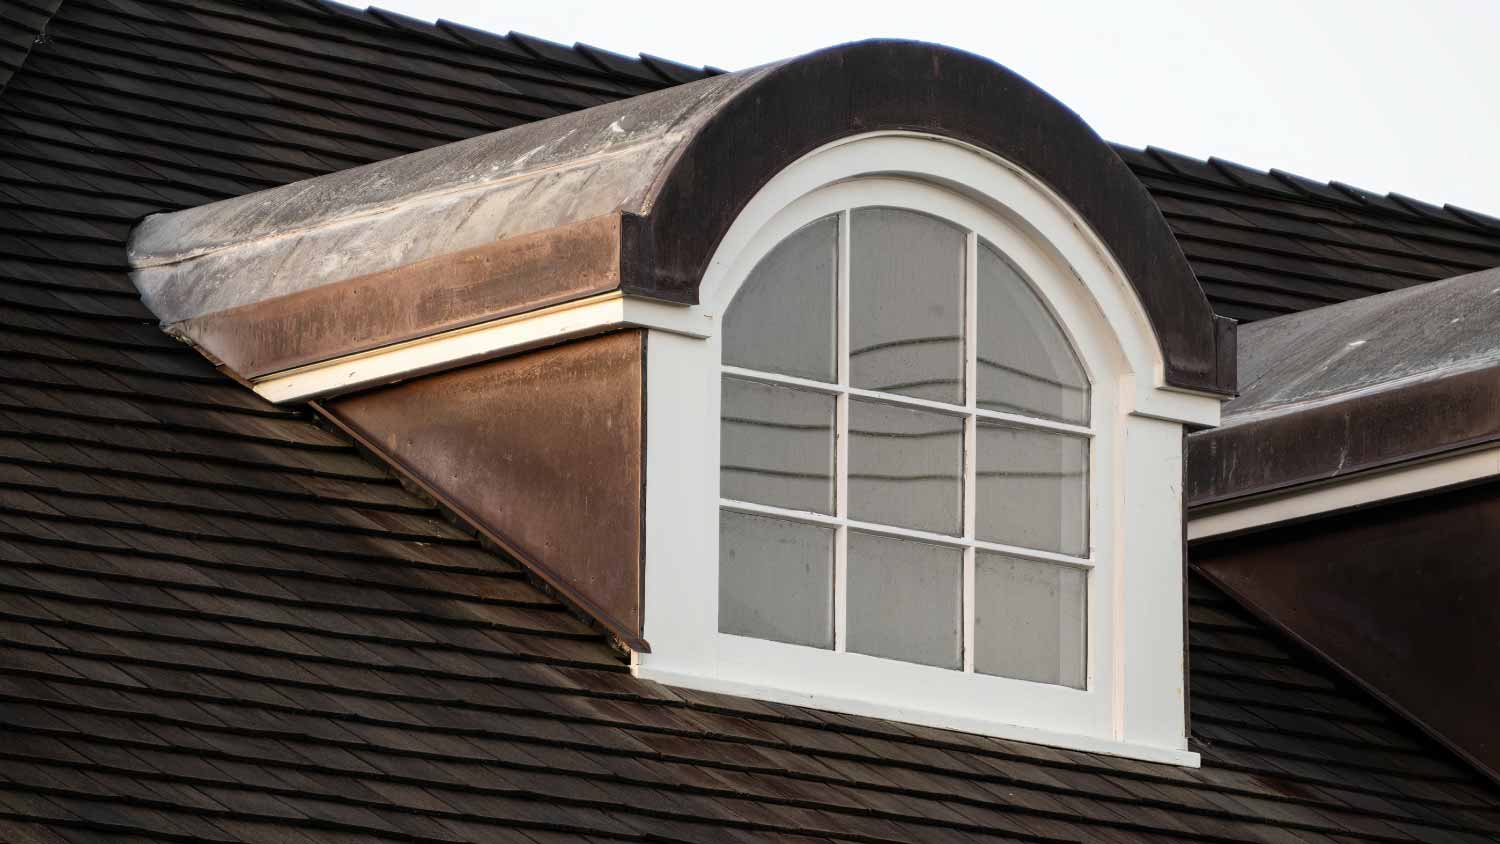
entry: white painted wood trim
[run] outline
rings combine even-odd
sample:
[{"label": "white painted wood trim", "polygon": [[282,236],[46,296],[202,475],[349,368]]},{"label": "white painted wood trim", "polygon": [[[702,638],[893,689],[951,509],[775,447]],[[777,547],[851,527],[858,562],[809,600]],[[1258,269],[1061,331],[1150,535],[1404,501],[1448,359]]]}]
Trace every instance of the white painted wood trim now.
[{"label": "white painted wood trim", "polygon": [[[748,380],[788,386],[810,391],[828,393],[846,393],[856,398],[862,398],[885,403],[958,416],[972,416],[1013,426],[1065,433],[1087,438],[1093,436],[1093,430],[1089,427],[1037,417],[979,408],[971,396],[963,406],[892,393],[868,390],[843,384],[835,384],[799,377],[726,365],[721,368],[725,374]],[[971,361],[967,368],[978,369]]]},{"label": "white painted wood trim", "polygon": [[1201,767],[1201,757],[1197,752],[1169,747],[1155,747],[1070,733],[1057,732],[1017,725],[1002,721],[912,709],[855,699],[763,685],[754,685],[642,666],[636,672],[639,677],[672,686],[826,710],[860,716],[890,720],[1075,750],[1193,768]]},{"label": "white painted wood trim", "polygon": [[965,531],[963,535],[950,535],[903,527],[861,521],[841,516],[832,516],[811,511],[795,510],[764,504],[721,498],[719,502],[720,509],[833,527],[849,527],[859,532],[906,539],[948,547],[972,547],[988,552],[1083,569],[1091,569],[1096,566],[1093,557],[1080,557],[1048,551],[992,542],[974,538],[971,531]]},{"label": "white painted wood trim", "polygon": [[534,348],[629,327],[647,327],[703,339],[713,333],[713,316],[683,306],[622,294],[616,291],[454,330],[269,375],[252,383],[256,393],[275,403],[299,402],[384,384]]},{"label": "white painted wood trim", "polygon": [[1271,496],[1217,506],[1210,512],[1190,517],[1188,525],[1189,541],[1220,537],[1420,494],[1500,476],[1500,445],[1387,469],[1361,473],[1345,478],[1327,481]]},{"label": "white painted wood trim", "polygon": [[[952,139],[917,133],[894,131],[862,134],[839,140],[813,151],[772,178],[742,210],[740,220],[723,238],[699,289],[704,306],[722,310],[734,293],[720,289],[729,279],[743,278],[750,268],[727,267],[748,252],[764,255],[760,226],[788,206],[819,189],[852,179],[881,176],[942,186],[983,206],[1047,251],[1057,269],[1081,281],[1088,292],[1088,304],[1109,323],[1128,360],[1133,377],[1124,411],[1204,427],[1219,425],[1221,398],[1165,384],[1165,368],[1152,326],[1122,268],[1080,215],[1043,183],[1024,170],[991,153]],[[931,211],[973,229],[965,220],[950,216],[943,207]],[[1009,254],[1007,244],[995,244]]]}]

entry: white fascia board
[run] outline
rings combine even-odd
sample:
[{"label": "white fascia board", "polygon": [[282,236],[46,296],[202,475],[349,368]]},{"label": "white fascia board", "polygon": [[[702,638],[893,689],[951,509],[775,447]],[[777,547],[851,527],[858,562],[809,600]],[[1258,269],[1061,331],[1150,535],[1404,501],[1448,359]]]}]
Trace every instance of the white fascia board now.
[{"label": "white fascia board", "polygon": [[1201,756],[1193,751],[1118,741],[1071,733],[1055,732],[984,719],[920,709],[911,709],[869,701],[802,692],[785,688],[740,682],[637,665],[634,670],[637,677],[658,682],[665,685],[843,713],[852,715],[914,724],[1085,752],[1117,756],[1138,760],[1196,768],[1201,766]]},{"label": "white fascia board", "polygon": [[1366,472],[1269,497],[1255,498],[1242,503],[1221,505],[1211,512],[1189,518],[1187,538],[1191,541],[1224,536],[1421,494],[1500,476],[1500,445],[1476,451],[1470,451],[1388,469]]},{"label": "white fascia board", "polygon": [[643,327],[701,338],[712,333],[713,316],[697,308],[627,295],[615,291],[518,315],[490,321],[266,376],[252,383],[256,393],[275,403],[299,402],[375,386],[569,340],[626,328]]}]

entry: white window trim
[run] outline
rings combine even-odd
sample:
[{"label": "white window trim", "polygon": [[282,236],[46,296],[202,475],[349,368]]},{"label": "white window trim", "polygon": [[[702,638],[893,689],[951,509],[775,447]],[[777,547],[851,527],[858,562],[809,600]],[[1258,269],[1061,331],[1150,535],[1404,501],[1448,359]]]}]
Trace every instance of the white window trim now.
[{"label": "white window trim", "polygon": [[[1219,400],[1165,387],[1159,348],[1132,288],[1104,247],[1064,204],[1026,174],[977,150],[941,139],[883,132],[833,144],[802,159],[771,180],[751,201],[721,243],[703,280],[697,313],[714,323],[760,257],[803,224],[825,214],[860,205],[904,205],[943,217],[988,239],[1036,283],[1094,380],[1091,463],[1089,618],[1089,682],[1086,690],[973,674],[717,633],[718,567],[720,340],[716,329],[704,340],[653,330],[647,344],[647,480],[645,634],[654,652],[637,655],[635,673],[664,683],[1176,764],[1197,765],[1198,756],[1186,750],[1183,651],[1181,463],[1182,424],[1216,424]],[[1079,565],[1078,558],[996,546],[1018,556]],[[1013,416],[1006,421],[1079,433],[1089,429]],[[875,531],[952,543],[954,538],[878,527]],[[827,384],[755,373],[750,377],[828,389]],[[773,513],[776,509],[731,502],[732,509]],[[973,592],[971,565],[966,565],[966,591]],[[840,519],[797,513],[805,521]],[[973,619],[965,618],[967,646]]]}]

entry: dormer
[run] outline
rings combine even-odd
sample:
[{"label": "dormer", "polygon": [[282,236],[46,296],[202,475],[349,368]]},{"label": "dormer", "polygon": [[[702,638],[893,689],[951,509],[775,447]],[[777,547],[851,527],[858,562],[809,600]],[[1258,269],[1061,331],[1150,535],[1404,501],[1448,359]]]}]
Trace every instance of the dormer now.
[{"label": "dormer", "polygon": [[1161,215],[1122,161],[1073,113],[1007,69],[966,53],[910,42],[866,42],[714,78],[196,209],[148,218],[131,243],[135,281],[165,326],[273,401],[314,405],[614,634],[638,675],[664,683],[1157,761],[1196,764],[1185,742],[1183,433],[1217,424],[1220,400],[1234,391],[1234,325],[1215,317]]}]

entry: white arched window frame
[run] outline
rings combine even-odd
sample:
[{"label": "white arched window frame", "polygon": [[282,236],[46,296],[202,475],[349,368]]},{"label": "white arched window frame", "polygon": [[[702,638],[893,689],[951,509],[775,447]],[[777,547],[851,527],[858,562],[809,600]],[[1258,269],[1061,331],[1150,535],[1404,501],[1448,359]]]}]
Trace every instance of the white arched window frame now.
[{"label": "white arched window frame", "polygon": [[[1216,422],[1217,399],[1164,389],[1156,340],[1126,278],[1069,208],[1023,172],[977,150],[941,139],[882,133],[839,142],[809,155],[771,180],[748,205],[721,244],[705,276],[695,317],[709,324],[706,341],[653,330],[648,345],[647,498],[645,632],[654,650],[637,658],[638,674],[673,684],[1163,761],[1195,764],[1185,742],[1182,618],[1181,436],[1183,424]],[[1088,548],[1082,555],[1059,554],[975,541],[972,496],[965,496],[965,531],[957,538],[864,524],[859,529],[964,548],[964,664],[959,671],[845,652],[847,609],[842,597],[847,572],[835,570],[835,645],[830,649],[798,646],[718,632],[718,511],[789,515],[773,507],[719,498],[721,317],[759,261],[790,235],[821,217],[840,216],[840,297],[847,298],[848,211],[869,206],[907,208],[947,220],[968,233],[968,302],[972,302],[977,239],[992,244],[1032,285],[1067,335],[1092,384],[1088,425],[1072,425],[978,410],[970,386],[962,407],[941,406],[966,418],[966,474],[973,476],[973,419],[986,417],[1089,438]],[[1081,689],[974,673],[974,548],[1088,570],[1086,681]],[[849,400],[847,371],[836,386],[729,368],[729,374],[808,387]],[[830,515],[797,514],[847,533],[851,522],[842,508]],[[974,337],[974,308],[966,309],[966,335]],[[968,384],[974,384],[973,353],[966,353]],[[847,465],[847,445],[840,438],[838,464]],[[848,325],[837,333],[846,350]]]}]

